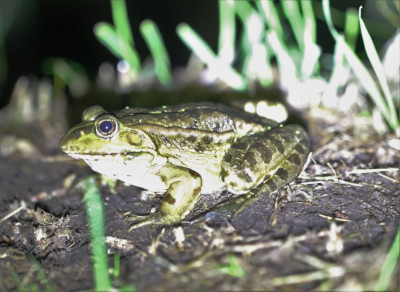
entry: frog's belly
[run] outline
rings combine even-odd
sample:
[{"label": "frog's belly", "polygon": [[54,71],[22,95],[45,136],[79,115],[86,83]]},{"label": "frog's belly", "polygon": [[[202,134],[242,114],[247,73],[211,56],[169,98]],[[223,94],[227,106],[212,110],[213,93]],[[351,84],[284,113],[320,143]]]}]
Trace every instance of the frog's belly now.
[{"label": "frog's belly", "polygon": [[218,157],[207,159],[203,159],[190,153],[188,154],[184,153],[180,153],[180,159],[173,159],[169,158],[169,160],[172,164],[184,167],[190,169],[194,171],[200,175],[202,179],[202,183],[201,194],[210,194],[215,192],[219,192],[226,189],[226,186],[223,182],[220,175],[220,169],[221,169]]},{"label": "frog's belly", "polygon": [[99,155],[71,155],[73,158],[82,159],[90,166],[93,171],[100,173],[108,177],[120,180],[128,184],[136,186],[150,191],[156,193],[166,193],[167,187],[158,174],[159,169],[165,164],[165,160],[161,161],[161,160],[156,161],[152,159],[153,156],[142,155],[133,159],[127,159],[122,156],[113,155],[107,158],[107,155],[103,156]]},{"label": "frog's belly", "polygon": [[[136,186],[150,191],[156,193],[165,193],[168,187],[161,178],[158,171],[167,163],[167,159],[161,156],[154,159],[153,155],[146,153],[142,153],[139,155],[127,160],[125,156],[115,155],[91,155],[69,154],[74,158],[84,160],[90,166],[93,171],[100,173],[108,177],[120,180],[128,184]],[[207,166],[202,162],[192,160],[190,169],[200,174],[202,181],[202,185],[201,194],[208,194],[221,191],[226,189],[225,185],[222,181],[219,174],[219,163],[214,164],[209,162]],[[188,167],[180,162],[175,164],[188,168]]]}]

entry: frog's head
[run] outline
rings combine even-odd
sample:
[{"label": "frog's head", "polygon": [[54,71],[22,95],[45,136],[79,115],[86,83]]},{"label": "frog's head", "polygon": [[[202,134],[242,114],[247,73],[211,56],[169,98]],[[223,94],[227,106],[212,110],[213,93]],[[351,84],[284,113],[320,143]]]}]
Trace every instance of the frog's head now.
[{"label": "frog's head", "polygon": [[84,111],[82,117],[82,122],[69,130],[62,139],[60,143],[60,148],[66,153],[72,156],[79,155],[121,155],[132,152],[139,152],[154,149],[154,144],[148,135],[139,129],[132,128],[125,125],[112,114],[108,113],[101,106],[93,106]]}]

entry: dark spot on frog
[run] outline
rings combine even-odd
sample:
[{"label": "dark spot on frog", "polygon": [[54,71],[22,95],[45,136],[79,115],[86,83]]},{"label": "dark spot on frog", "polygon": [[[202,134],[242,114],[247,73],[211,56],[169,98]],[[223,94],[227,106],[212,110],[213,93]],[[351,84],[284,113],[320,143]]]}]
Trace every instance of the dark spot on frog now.
[{"label": "dark spot on frog", "polygon": [[244,142],[240,143],[234,143],[232,146],[232,148],[242,150],[246,150],[248,146],[248,144]]},{"label": "dark spot on frog", "polygon": [[260,142],[255,142],[252,146],[252,148],[259,152],[264,159],[263,161],[266,163],[268,163],[269,162],[272,155],[271,151],[270,151],[266,145]]},{"label": "dark spot on frog", "polygon": [[249,165],[253,166],[257,164],[256,154],[253,151],[251,152],[246,153],[245,158],[244,156],[244,161],[246,161]]},{"label": "dark spot on frog", "polygon": [[252,182],[253,180],[251,176],[246,172],[243,170],[242,170],[239,175],[242,179],[243,179],[248,183]]},{"label": "dark spot on frog", "polygon": [[280,168],[276,171],[275,175],[279,177],[280,179],[285,181],[288,180],[288,173],[285,169],[281,168]]},{"label": "dark spot on frog", "polygon": [[197,143],[194,148],[195,150],[195,151],[199,152],[203,152],[205,148],[204,146],[205,145],[201,143]]},{"label": "dark spot on frog", "polygon": [[213,131],[218,132],[221,130],[221,126],[219,122],[215,122],[214,124],[213,122],[213,129],[212,127]]},{"label": "dark spot on frog", "polygon": [[276,147],[279,153],[283,153],[285,148],[284,147],[281,141],[279,140],[275,137],[271,136],[269,139],[272,144]]},{"label": "dark spot on frog", "polygon": [[234,181],[232,181],[231,183],[230,181],[230,185],[234,188],[235,188],[239,185]]},{"label": "dark spot on frog", "polygon": [[201,187],[197,187],[193,189],[192,193],[195,194],[199,194],[201,191]]},{"label": "dark spot on frog", "polygon": [[208,136],[203,136],[201,140],[202,140],[203,143],[208,144],[212,143],[213,139],[214,138],[210,135],[206,135]]},{"label": "dark spot on frog", "polygon": [[222,170],[221,168],[220,176],[224,181],[224,178],[228,176],[229,175],[229,171],[227,171],[224,167]]},{"label": "dark spot on frog", "polygon": [[232,156],[231,154],[226,154],[224,158],[224,161],[228,163],[230,163],[231,162],[233,157]]},{"label": "dark spot on frog", "polygon": [[163,202],[165,202],[171,205],[174,205],[176,202],[175,198],[169,193],[167,193],[164,197]]},{"label": "dark spot on frog", "polygon": [[301,146],[304,144],[297,144],[294,149],[297,153],[304,154],[306,151],[306,147]]},{"label": "dark spot on frog", "polygon": [[187,129],[198,129],[199,128],[198,125],[197,121],[194,121],[194,122],[187,125]]},{"label": "dark spot on frog", "polygon": [[160,135],[160,138],[163,144],[169,144],[170,143],[170,139],[163,135]]},{"label": "dark spot on frog", "polygon": [[295,153],[291,154],[288,158],[288,162],[289,161],[297,165],[300,165],[301,162],[299,156],[296,154]]},{"label": "dark spot on frog", "polygon": [[191,143],[195,142],[197,138],[195,137],[197,136],[192,135],[188,137],[187,140],[187,141]]},{"label": "dark spot on frog", "polygon": [[272,191],[273,190],[277,189],[277,186],[273,180],[270,180],[266,182]]},{"label": "dark spot on frog", "polygon": [[71,133],[71,138],[70,136],[71,141],[73,139],[79,139],[82,135],[81,136],[81,131],[75,131]]}]

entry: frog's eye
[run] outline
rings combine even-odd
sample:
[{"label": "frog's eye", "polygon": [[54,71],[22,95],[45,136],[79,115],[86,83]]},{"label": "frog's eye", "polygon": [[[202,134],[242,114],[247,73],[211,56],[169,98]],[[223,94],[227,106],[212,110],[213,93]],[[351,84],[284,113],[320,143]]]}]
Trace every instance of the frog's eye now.
[{"label": "frog's eye", "polygon": [[111,119],[106,119],[99,121],[96,125],[95,130],[96,128],[96,133],[99,137],[104,138],[110,138],[116,134],[118,132],[119,128],[118,124],[115,120]]}]

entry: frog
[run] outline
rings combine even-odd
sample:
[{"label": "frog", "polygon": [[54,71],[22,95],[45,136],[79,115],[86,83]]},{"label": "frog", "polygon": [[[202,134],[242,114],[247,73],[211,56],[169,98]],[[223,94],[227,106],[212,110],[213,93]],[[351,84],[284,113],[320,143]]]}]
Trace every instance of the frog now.
[{"label": "frog", "polygon": [[193,211],[202,194],[218,195],[225,191],[230,193],[232,202],[237,200],[236,207],[260,193],[270,193],[285,186],[297,178],[305,165],[309,152],[309,136],[301,126],[295,124],[283,125],[271,119],[224,104],[208,102],[200,102],[151,108],[126,107],[120,110],[108,112],[98,105],[93,106],[85,110],[82,115],[82,122],[70,129],[60,141],[60,149],[73,158],[84,160],[93,171],[162,196],[160,207],[156,213],[141,215],[133,215],[130,219],[135,221],[129,230],[144,226],[157,224],[170,225],[181,222]]}]

